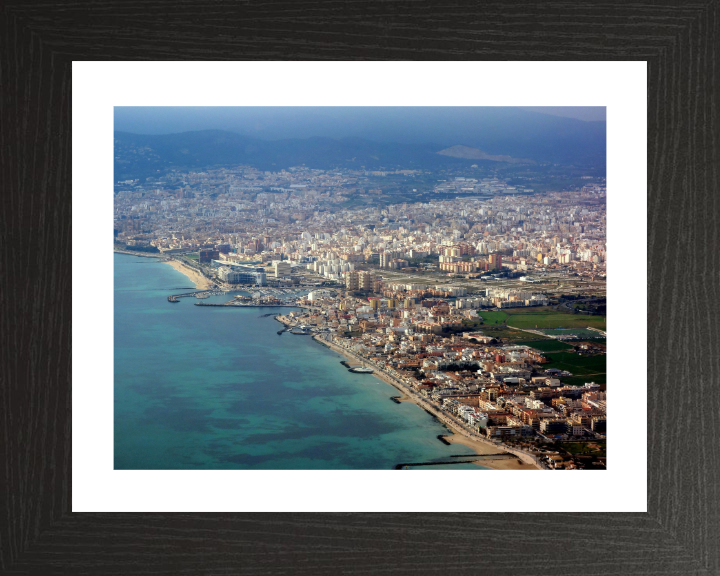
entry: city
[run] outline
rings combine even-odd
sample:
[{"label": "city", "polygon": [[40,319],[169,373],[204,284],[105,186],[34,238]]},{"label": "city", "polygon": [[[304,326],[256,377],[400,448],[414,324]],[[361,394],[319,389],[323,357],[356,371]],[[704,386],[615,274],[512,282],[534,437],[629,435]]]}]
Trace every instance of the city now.
[{"label": "city", "polygon": [[[514,455],[519,468],[564,469],[605,469],[606,413],[606,193],[604,177],[585,176],[580,184],[561,191],[536,191],[475,165],[466,169],[436,173],[421,170],[369,171],[297,167],[275,172],[240,166],[191,171],[171,171],[166,176],[121,181],[116,184],[114,225],[116,250],[166,259],[196,283],[198,305],[237,307],[292,305],[292,311],[275,316],[294,334],[311,334],[319,342],[345,355],[349,369],[363,367],[402,392],[393,400],[414,402],[464,437],[469,446],[486,445],[488,458]],[[207,294],[231,294],[232,298],[220,304],[205,304]],[[404,188],[403,202],[395,203],[397,187]],[[391,177],[393,189],[384,187]]]}]

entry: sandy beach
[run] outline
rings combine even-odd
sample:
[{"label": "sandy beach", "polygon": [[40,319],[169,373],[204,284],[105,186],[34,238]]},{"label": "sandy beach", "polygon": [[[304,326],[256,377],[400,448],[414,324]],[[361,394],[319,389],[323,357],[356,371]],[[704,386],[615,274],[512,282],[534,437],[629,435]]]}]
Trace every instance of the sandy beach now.
[{"label": "sandy beach", "polygon": [[[444,438],[450,443],[461,444],[470,448],[480,455],[504,452],[509,452],[489,441],[471,438],[454,426],[451,420],[424,405],[418,400],[406,394],[400,385],[391,377],[376,370],[373,375],[396,388],[402,396],[398,400],[402,402],[412,402],[434,415],[448,428],[454,432]],[[500,470],[537,470],[538,468],[533,464],[523,461],[518,458],[510,458],[504,457],[497,460],[483,460],[476,463],[479,465],[488,468]],[[317,336],[312,337],[318,342],[341,354],[353,362],[358,360],[348,351],[332,343],[322,340]]]},{"label": "sandy beach", "polygon": [[[496,446],[477,441],[460,434],[456,433],[445,437],[445,440],[452,444],[461,444],[472,449],[478,454],[496,454],[503,451]],[[517,458],[508,458],[504,457],[497,460],[482,460],[476,464],[488,468],[499,470],[537,470],[537,466],[523,462]]]},{"label": "sandy beach", "polygon": [[212,284],[209,280],[191,268],[176,260],[167,260],[166,263],[185,275],[195,284],[196,288],[203,290],[211,288]]}]

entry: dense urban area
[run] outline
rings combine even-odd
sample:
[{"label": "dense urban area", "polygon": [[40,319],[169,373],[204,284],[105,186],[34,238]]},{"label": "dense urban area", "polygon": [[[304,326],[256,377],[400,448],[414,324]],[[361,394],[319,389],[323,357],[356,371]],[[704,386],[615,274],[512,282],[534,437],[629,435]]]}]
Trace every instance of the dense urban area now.
[{"label": "dense urban area", "polygon": [[[313,335],[319,342],[345,354],[350,369],[375,374],[402,391],[397,401],[412,400],[460,433],[514,455],[526,464],[543,469],[604,469],[606,462],[606,196],[604,177],[588,176],[577,186],[540,192],[474,165],[463,172],[321,170],[299,167],[271,173],[244,166],[193,172],[172,171],[163,176],[115,183],[115,250],[167,259],[192,278],[202,291],[168,297],[171,304],[184,295],[198,297],[198,305],[249,306],[288,306],[288,312],[277,317],[288,333]],[[232,298],[224,304],[205,304],[202,299],[209,294],[225,292]]]}]

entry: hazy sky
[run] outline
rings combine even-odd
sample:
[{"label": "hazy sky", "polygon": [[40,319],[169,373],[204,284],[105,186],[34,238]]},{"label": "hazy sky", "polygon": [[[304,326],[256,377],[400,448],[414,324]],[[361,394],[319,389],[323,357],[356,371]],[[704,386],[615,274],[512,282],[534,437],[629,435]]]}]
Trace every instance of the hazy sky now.
[{"label": "hazy sky", "polygon": [[538,112],[551,115],[578,119],[585,121],[606,121],[606,107],[552,107],[521,107],[525,110]]},{"label": "hazy sky", "polygon": [[[579,120],[588,121],[605,120],[605,107],[210,107],[115,107],[115,130],[144,134],[163,134],[212,129],[228,130],[267,139],[295,137],[305,138],[313,136],[344,137],[353,136],[372,138],[393,130],[398,137],[423,125],[436,125],[435,133],[448,130],[454,124],[460,131],[473,126],[475,130],[505,130],[516,124],[518,128],[542,125],[551,131],[561,126],[552,118],[565,117],[565,124],[577,124]],[[385,134],[382,139],[387,141],[390,135]]]}]

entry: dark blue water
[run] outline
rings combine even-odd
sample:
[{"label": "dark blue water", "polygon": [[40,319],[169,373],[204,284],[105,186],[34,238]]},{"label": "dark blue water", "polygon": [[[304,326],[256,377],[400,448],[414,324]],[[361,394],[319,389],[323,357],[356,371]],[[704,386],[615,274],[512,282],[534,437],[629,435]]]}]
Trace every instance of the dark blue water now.
[{"label": "dark blue water", "polygon": [[[154,259],[115,254],[115,390],[115,469],[392,469],[397,463],[445,460],[451,454],[473,454],[471,450],[461,445],[446,446],[436,438],[449,430],[412,403],[396,404],[389,399],[399,392],[373,376],[349,373],[340,363],[342,356],[313,341],[310,336],[276,335],[282,325],[262,314],[288,312],[288,308],[219,308],[194,306],[195,298],[182,299],[178,304],[167,303],[167,296],[191,285],[185,275]],[[229,300],[228,295],[201,300],[209,303]],[[460,467],[481,469],[473,464]]]}]

